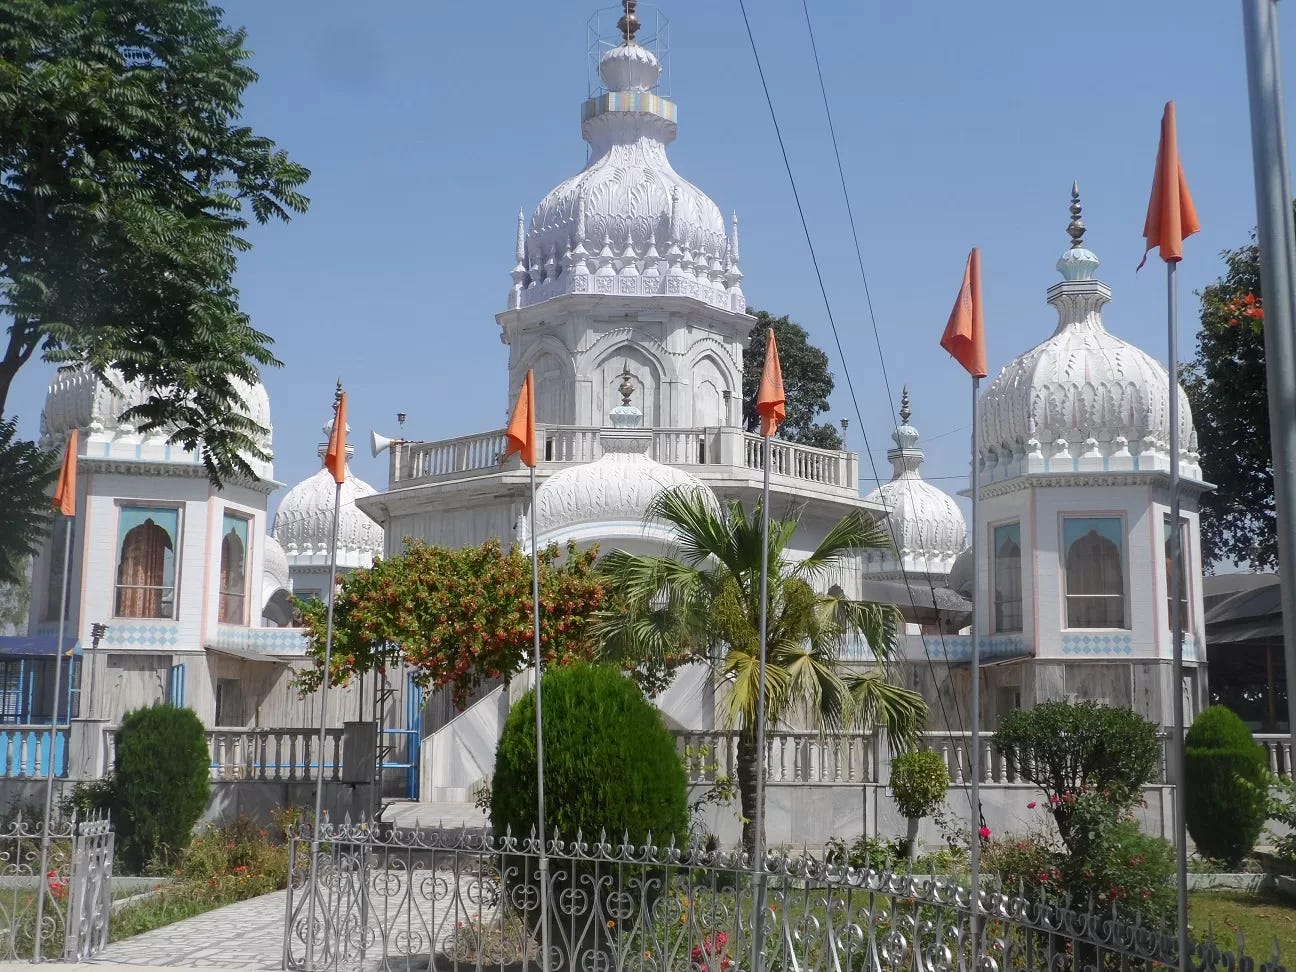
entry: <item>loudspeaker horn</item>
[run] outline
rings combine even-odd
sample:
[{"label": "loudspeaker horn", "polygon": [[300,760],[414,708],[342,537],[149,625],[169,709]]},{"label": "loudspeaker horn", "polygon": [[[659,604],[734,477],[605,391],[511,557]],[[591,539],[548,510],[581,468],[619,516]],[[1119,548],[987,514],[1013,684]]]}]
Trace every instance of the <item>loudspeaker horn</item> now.
[{"label": "loudspeaker horn", "polygon": [[377,457],[382,453],[388,450],[394,445],[400,444],[403,440],[395,438],[388,437],[371,430],[371,450],[373,457]]}]

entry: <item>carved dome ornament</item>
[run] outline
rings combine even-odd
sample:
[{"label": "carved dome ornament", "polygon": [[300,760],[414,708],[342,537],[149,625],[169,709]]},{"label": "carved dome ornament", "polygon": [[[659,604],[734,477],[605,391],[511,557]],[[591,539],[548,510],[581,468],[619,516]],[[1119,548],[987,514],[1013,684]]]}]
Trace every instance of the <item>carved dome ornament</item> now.
[{"label": "carved dome ornament", "polygon": [[868,576],[912,574],[947,575],[967,542],[967,527],[961,510],[951,496],[922,478],[921,469],[925,456],[919,445],[919,432],[910,424],[911,414],[909,393],[906,387],[901,395],[900,426],[891,434],[896,446],[886,454],[893,467],[893,478],[868,494],[867,501],[881,504],[890,512],[884,523],[895,545],[895,551],[873,551],[866,554],[864,572]]},{"label": "carved dome ornament", "polygon": [[[321,467],[315,474],[291,488],[279,504],[274,520],[272,535],[284,549],[290,565],[327,565],[329,561],[336,483],[328,470]],[[352,474],[348,466],[345,481],[342,485],[337,548],[339,568],[367,567],[384,550],[383,528],[356,506],[356,499],[376,494],[374,487]],[[330,420],[323,428],[324,438],[317,450],[322,461],[334,423]],[[349,460],[354,454],[354,448],[348,443],[346,453]]]},{"label": "carved dome ornament", "polygon": [[652,430],[643,428],[643,413],[629,402],[634,389],[627,367],[618,390],[623,402],[610,411],[611,427],[599,433],[603,454],[600,459],[562,470],[547,479],[537,490],[535,510],[537,542],[541,544],[562,540],[579,532],[582,526],[597,525],[605,537],[609,527],[638,536],[652,534],[652,524],[645,524],[645,516],[653,500],[669,489],[681,488],[701,491],[711,504],[719,506],[713,492],[700,480],[681,469],[656,462],[649,455],[653,440]]},{"label": "carved dome ornament", "polygon": [[676,137],[676,104],[655,93],[663,69],[655,52],[634,40],[639,27],[635,3],[626,3],[618,26],[622,40],[599,56],[598,75],[605,89],[582,106],[582,135],[590,146],[590,159],[583,171],[555,187],[534,210],[528,229],[524,213],[519,212],[510,309],[524,307],[564,294],[589,293],[635,296],[679,295],[738,313],[746,313],[746,300],[741,288],[736,213],[728,227],[719,207],[701,190],[677,174],[668,159],[666,147]]},{"label": "carved dome ornament", "polygon": [[[1084,228],[1078,189],[1073,183],[1069,234],[1072,244],[1056,263],[1063,280],[1048,289],[1048,302],[1057,309],[1058,323],[1052,336],[1006,366],[983,393],[978,451],[984,485],[1031,473],[1142,472],[1169,470],[1169,380],[1166,368],[1155,358],[1105,330],[1101,310],[1112,299],[1109,286],[1095,277],[1100,259],[1083,245]],[[1187,480],[1202,482],[1197,440],[1187,397],[1179,387],[1180,474]]]}]

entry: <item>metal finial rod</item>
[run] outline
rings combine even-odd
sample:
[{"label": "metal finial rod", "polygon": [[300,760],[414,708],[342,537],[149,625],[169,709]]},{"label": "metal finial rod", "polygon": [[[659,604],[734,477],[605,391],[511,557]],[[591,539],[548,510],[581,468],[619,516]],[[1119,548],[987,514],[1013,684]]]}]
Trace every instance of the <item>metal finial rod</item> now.
[{"label": "metal finial rod", "polygon": [[907,385],[903,387],[902,394],[901,405],[899,415],[902,425],[908,425],[911,417],[910,397]]},{"label": "metal finial rod", "polygon": [[334,403],[333,402],[335,408],[340,401],[343,393],[343,386],[341,376],[337,380],[335,392]]},{"label": "metal finial rod", "polygon": [[623,35],[626,44],[634,43],[634,36],[640,28],[640,23],[635,13],[637,5],[637,0],[622,0],[624,13],[617,24]]},{"label": "metal finial rod", "polygon": [[1086,228],[1081,216],[1082,210],[1078,185],[1078,181],[1073,181],[1070,209],[1071,219],[1067,231],[1071,239],[1072,248],[1080,248],[1083,244],[1083,238]]}]

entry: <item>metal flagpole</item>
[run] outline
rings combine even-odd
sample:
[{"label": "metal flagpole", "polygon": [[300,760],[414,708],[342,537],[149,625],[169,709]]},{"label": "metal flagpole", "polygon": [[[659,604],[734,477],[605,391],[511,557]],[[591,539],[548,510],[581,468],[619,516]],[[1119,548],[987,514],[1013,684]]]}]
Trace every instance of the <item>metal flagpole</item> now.
[{"label": "metal flagpole", "polygon": [[545,812],[545,783],[542,702],[542,669],[538,554],[536,532],[536,481],[535,466],[530,465],[530,509],[529,522],[532,569],[533,620],[537,770],[537,799],[538,809],[537,834],[539,845],[541,972],[547,972],[549,965],[549,862],[546,843]]},{"label": "metal flagpole", "polygon": [[1257,206],[1257,233],[1264,304],[1264,338],[1277,522],[1278,557],[1288,697],[1288,733],[1296,731],[1296,424],[1290,420],[1296,412],[1296,232],[1293,216],[1277,29],[1277,10],[1275,0],[1242,0]]},{"label": "metal flagpole", "polygon": [[323,789],[324,781],[324,755],[328,714],[329,676],[330,671],[337,576],[337,553],[342,482],[336,484],[330,549],[331,555],[326,627],[326,640],[320,706],[320,720],[317,756],[318,761],[308,887],[307,941],[305,969],[310,972],[314,969],[315,921]]},{"label": "metal flagpole", "polygon": [[763,445],[763,486],[761,510],[762,554],[760,585],[760,629],[759,633],[758,700],[756,727],[756,795],[753,821],[754,825],[753,863],[755,883],[753,898],[755,911],[753,925],[753,972],[759,972],[763,969],[762,950],[765,913],[765,852],[764,831],[766,696],[767,692],[766,669],[768,617],[769,518],[771,435],[765,435]]},{"label": "metal flagpole", "polygon": [[36,929],[33,962],[41,961],[42,935],[45,899],[48,891],[47,871],[49,854],[53,789],[55,773],[55,752],[58,733],[58,709],[61,692],[61,677],[64,654],[63,647],[66,626],[71,547],[74,518],[69,517],[63,521],[65,525],[65,535],[58,632],[54,658],[53,709],[46,762],[46,779],[38,890],[37,897]]},{"label": "metal flagpole", "polygon": [[979,470],[978,451],[979,429],[979,377],[973,376],[972,380],[971,517],[970,523],[973,551],[973,587],[971,619],[971,680],[970,721],[971,743],[970,751],[972,838],[970,842],[970,900],[972,915],[973,968],[978,967],[980,954],[980,897],[981,815],[980,786],[981,777],[980,702],[980,648],[979,629],[980,613],[977,606],[981,602],[980,574],[981,553],[977,553],[977,547],[981,546],[978,531],[979,495]]},{"label": "metal flagpole", "polygon": [[1178,260],[1167,261],[1167,322],[1168,334],[1170,493],[1170,554],[1167,573],[1172,643],[1173,720],[1172,760],[1175,782],[1174,822],[1176,851],[1178,948],[1180,972],[1188,972],[1188,933],[1187,842],[1185,795],[1185,718],[1183,680],[1183,621],[1180,597],[1181,566],[1180,492],[1177,345],[1177,305],[1176,276]]}]

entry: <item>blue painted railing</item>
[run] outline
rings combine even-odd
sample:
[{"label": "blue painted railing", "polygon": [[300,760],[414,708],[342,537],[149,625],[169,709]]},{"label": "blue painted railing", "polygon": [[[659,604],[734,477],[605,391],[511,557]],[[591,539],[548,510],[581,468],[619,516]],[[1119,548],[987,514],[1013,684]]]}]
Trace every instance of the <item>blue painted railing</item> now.
[{"label": "blue painted railing", "polygon": [[68,730],[64,726],[53,730],[48,726],[14,726],[0,728],[0,778],[13,779],[37,779],[46,777],[48,773],[52,738],[54,772],[56,777],[65,777],[67,773],[67,742]]}]

